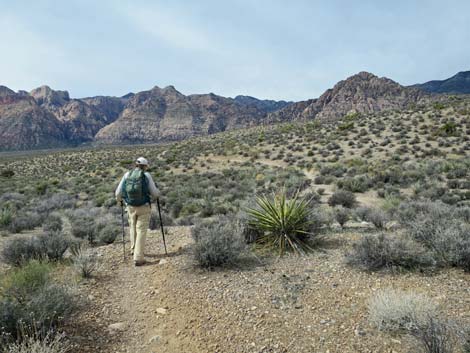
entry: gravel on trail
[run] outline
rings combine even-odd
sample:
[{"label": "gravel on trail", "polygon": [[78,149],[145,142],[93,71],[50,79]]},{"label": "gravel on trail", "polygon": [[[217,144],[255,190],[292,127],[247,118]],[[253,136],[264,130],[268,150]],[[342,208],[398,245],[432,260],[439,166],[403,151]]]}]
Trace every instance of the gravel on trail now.
[{"label": "gravel on trail", "polygon": [[379,331],[369,325],[367,318],[367,304],[371,296],[378,290],[391,287],[423,293],[437,302],[445,316],[458,322],[470,322],[470,274],[456,269],[444,270],[434,274],[409,273],[368,273],[347,266],[344,261],[344,255],[353,240],[361,236],[353,229],[332,234],[320,250],[306,257],[291,256],[262,258],[249,257],[236,268],[207,271],[195,267],[191,255],[190,227],[168,227],[167,240],[169,255],[165,257],[159,231],[150,231],[146,252],[148,263],[141,267],[133,267],[130,255],[125,262],[122,257],[122,242],[97,248],[103,266],[96,277],[79,284],[80,290],[88,299],[88,305],[66,329],[74,346],[72,352],[187,353],[214,352],[226,353],[309,352],[414,352],[412,339],[405,336],[393,336]]}]

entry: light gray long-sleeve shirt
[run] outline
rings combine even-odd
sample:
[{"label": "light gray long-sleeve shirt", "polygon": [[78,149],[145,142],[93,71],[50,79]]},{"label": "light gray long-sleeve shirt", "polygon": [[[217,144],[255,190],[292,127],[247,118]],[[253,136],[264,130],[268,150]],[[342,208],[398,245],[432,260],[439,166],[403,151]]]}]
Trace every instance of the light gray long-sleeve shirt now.
[{"label": "light gray long-sleeve shirt", "polygon": [[[148,189],[152,198],[155,199],[160,196],[160,192],[157,187],[150,174],[150,173],[146,172],[144,173],[148,183]],[[115,192],[116,200],[119,202],[123,201],[122,200],[122,187],[124,182],[128,177],[130,173],[131,172],[126,172],[122,178]]]}]

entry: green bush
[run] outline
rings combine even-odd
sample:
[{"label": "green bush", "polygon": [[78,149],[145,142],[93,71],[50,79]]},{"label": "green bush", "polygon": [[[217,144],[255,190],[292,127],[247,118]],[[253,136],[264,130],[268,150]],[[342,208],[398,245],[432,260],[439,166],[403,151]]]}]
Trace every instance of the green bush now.
[{"label": "green bush", "polygon": [[356,204],[357,203],[355,195],[352,192],[344,190],[339,190],[335,192],[334,192],[332,196],[329,198],[328,203],[329,205],[334,207],[339,205],[348,208],[353,208]]},{"label": "green bush", "polygon": [[11,224],[13,217],[13,212],[11,208],[9,207],[2,207],[0,211],[0,228],[5,228]]},{"label": "green bush", "polygon": [[310,215],[311,211],[309,202],[296,194],[293,198],[288,200],[285,193],[281,192],[272,196],[274,197],[261,196],[256,199],[257,207],[247,209],[247,212],[250,217],[250,226],[264,234],[256,240],[258,243],[277,249],[280,255],[284,254],[286,250],[290,250],[300,254],[302,254],[312,249],[308,243],[308,238],[310,234],[311,222]]},{"label": "green bush", "polygon": [[221,216],[216,219],[199,223],[191,230],[193,238],[195,242],[194,247],[194,257],[199,266],[206,268],[211,268],[235,264],[245,250],[245,245],[241,229],[239,223],[224,216]]},{"label": "green bush", "polygon": [[49,274],[51,269],[49,265],[35,261],[33,261],[21,268],[17,269],[6,275],[1,284],[0,291],[2,294],[0,305],[0,327],[2,327],[4,336],[13,340],[20,338],[18,335],[22,329],[37,332],[42,336],[68,318],[75,311],[78,306],[78,300],[76,295],[67,287],[52,283],[51,278]]}]

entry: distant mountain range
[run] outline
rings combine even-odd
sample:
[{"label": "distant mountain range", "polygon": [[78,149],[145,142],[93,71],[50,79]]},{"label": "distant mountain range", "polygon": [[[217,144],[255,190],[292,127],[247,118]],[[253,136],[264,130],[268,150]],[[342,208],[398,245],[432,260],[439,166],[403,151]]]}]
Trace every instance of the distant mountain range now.
[{"label": "distant mountain range", "polygon": [[470,94],[470,71],[464,71],[458,73],[450,78],[443,80],[435,80],[431,81],[421,84],[417,84],[409,87],[413,87],[421,89],[427,92],[434,93],[464,94]]},{"label": "distant mountain range", "polygon": [[248,96],[228,98],[212,94],[202,94],[184,95],[171,86],[163,88],[155,87],[150,90],[128,94],[122,97],[101,96],[78,99],[71,99],[67,91],[56,91],[47,86],[42,86],[30,92],[22,91],[15,92],[4,86],[0,86],[0,150],[27,150],[32,149],[75,146],[85,143],[107,144],[144,143],[181,140],[193,136],[206,135],[229,130],[289,121],[302,121],[314,119],[329,120],[339,119],[351,112],[367,113],[393,109],[403,109],[414,104],[429,101],[435,92],[470,93],[470,72],[462,72],[447,80],[405,87],[387,78],[381,78],[366,72],[361,72],[338,83],[318,98],[299,102],[263,100]]}]

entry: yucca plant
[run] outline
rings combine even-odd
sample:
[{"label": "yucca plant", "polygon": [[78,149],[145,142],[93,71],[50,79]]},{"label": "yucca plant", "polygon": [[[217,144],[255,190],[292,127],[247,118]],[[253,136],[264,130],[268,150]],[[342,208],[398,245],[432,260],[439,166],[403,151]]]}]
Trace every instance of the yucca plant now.
[{"label": "yucca plant", "polygon": [[287,199],[285,191],[281,192],[270,197],[264,196],[260,196],[256,198],[257,207],[246,209],[249,216],[249,226],[263,233],[256,241],[260,244],[277,249],[281,257],[287,249],[299,254],[304,254],[312,249],[308,243],[309,230],[311,225],[309,201],[298,196],[298,191],[291,199]]}]

